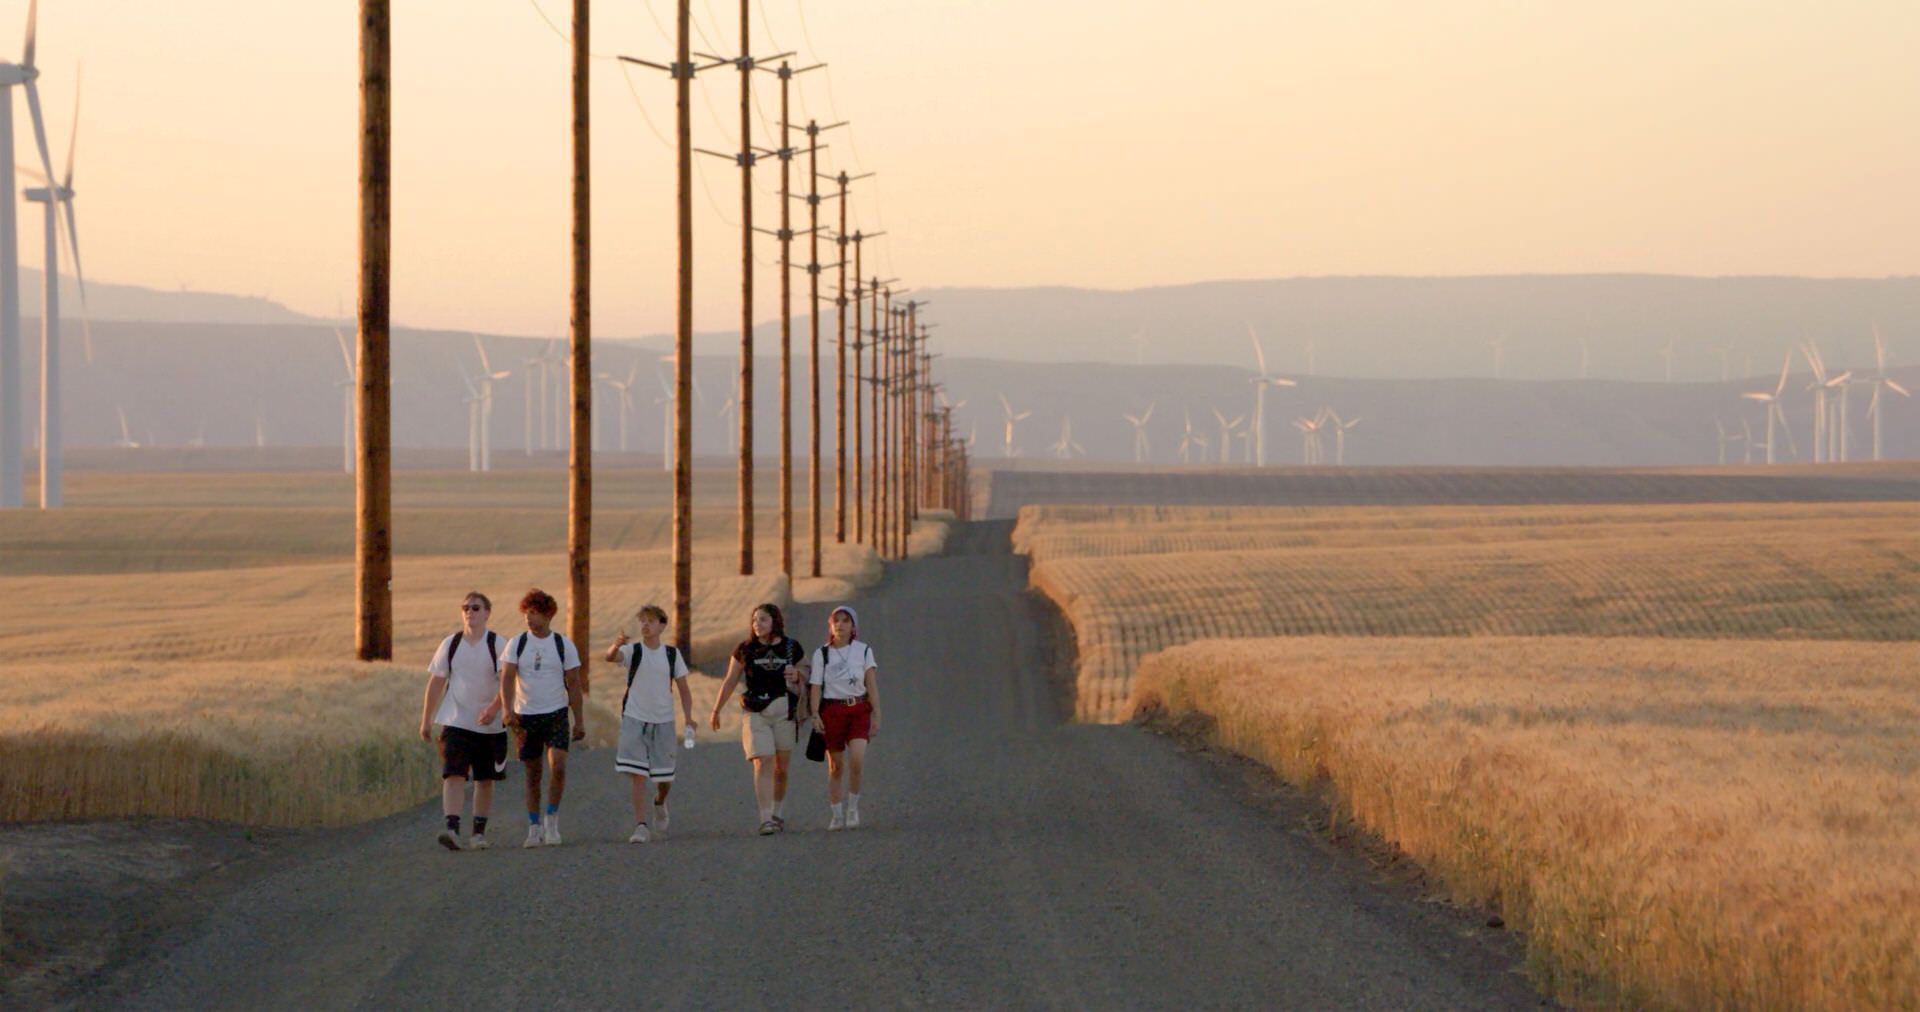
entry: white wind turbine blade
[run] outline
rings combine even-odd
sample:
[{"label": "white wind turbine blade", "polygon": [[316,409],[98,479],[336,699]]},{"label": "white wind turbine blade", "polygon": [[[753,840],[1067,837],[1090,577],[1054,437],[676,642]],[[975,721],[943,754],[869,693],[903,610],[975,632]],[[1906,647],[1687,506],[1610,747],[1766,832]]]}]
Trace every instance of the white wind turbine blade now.
[{"label": "white wind turbine blade", "polygon": [[335,332],[340,352],[342,356],[346,379],[350,381],[356,379],[356,372],[354,360],[349,348],[349,344],[341,328],[336,327]]},{"label": "white wind turbine blade", "polygon": [[1264,352],[1260,341],[1253,327],[1250,322],[1246,324],[1248,333],[1255,350],[1258,369],[1261,379],[1267,377],[1268,371],[1264,358]]},{"label": "white wind turbine blade", "polygon": [[[34,131],[37,149],[41,155],[44,177],[50,180],[56,178],[51,162],[42,113],[39,101],[35,76],[30,74],[25,82],[29,108]],[[26,65],[31,68],[31,61]]]},{"label": "white wind turbine blade", "polygon": [[1786,387],[1791,364],[1791,350],[1784,356],[1782,371],[1775,391],[1772,397],[1776,398],[1783,394]]},{"label": "white wind turbine blade", "polygon": [[481,375],[488,375],[493,372],[482,342],[477,333],[469,332],[482,365]]},{"label": "white wind turbine blade", "polygon": [[1878,325],[1876,321],[1872,325],[1872,334],[1874,341],[1876,366],[1877,372],[1884,373],[1885,367],[1885,359],[1883,339]]},{"label": "white wind turbine blade", "polygon": [[29,16],[26,28],[23,62],[23,66],[30,68],[34,66],[36,45],[37,0],[30,0]]},{"label": "white wind turbine blade", "polygon": [[1891,379],[1885,379],[1882,382],[1885,387],[1894,391],[1902,396],[1911,397],[1910,391],[1898,382]]}]

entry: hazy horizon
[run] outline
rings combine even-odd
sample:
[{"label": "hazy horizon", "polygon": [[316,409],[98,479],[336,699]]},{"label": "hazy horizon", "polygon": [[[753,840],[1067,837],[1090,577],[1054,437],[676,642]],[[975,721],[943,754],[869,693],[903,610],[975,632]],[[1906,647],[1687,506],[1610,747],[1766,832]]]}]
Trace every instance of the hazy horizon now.
[{"label": "hazy horizon", "polygon": [[[756,50],[791,49],[830,68],[796,79],[794,118],[851,119],[822,154],[821,169],[879,172],[855,190],[850,227],[890,233],[870,246],[866,273],[896,274],[915,287],[1076,287],[1121,290],[1237,278],[1641,273],[1698,276],[1885,277],[1914,269],[1905,237],[1920,228],[1908,181],[1920,173],[1920,139],[1904,127],[1903,97],[1920,90],[1920,11],[1866,0],[1807,10],[1762,10],[1721,0],[1676,9],[1646,0],[1531,8],[1499,0],[1437,8],[1409,1],[1211,5],[1201,13],[1149,4],[845,4],[816,8],[754,0]],[[190,6],[44,4],[38,38],[49,147],[63,161],[77,62],[86,64],[76,185],[84,260],[93,280],[267,296],[314,317],[352,308],[357,29],[354,11],[210,0]],[[546,20],[565,27],[567,6],[556,0],[473,9],[402,5],[394,11],[394,320],[418,326],[553,334],[563,327],[566,283],[566,46]],[[671,154],[655,134],[672,120],[670,83],[604,58],[594,61],[595,331],[646,335],[671,328]],[[695,195],[698,329],[722,331],[738,321],[737,170],[703,157]],[[670,7],[658,1],[595,8],[594,52],[661,57]],[[696,83],[695,144],[733,148],[738,75],[720,69]],[[699,0],[695,49],[735,49],[737,6]],[[756,319],[777,316],[776,244],[760,242]],[[0,3],[0,53],[18,54],[27,3]],[[38,215],[21,214],[22,262],[39,263]],[[759,171],[756,218],[772,222],[774,171]],[[36,163],[24,108],[16,107],[16,161]],[[762,75],[755,131],[778,109],[774,78]]]}]

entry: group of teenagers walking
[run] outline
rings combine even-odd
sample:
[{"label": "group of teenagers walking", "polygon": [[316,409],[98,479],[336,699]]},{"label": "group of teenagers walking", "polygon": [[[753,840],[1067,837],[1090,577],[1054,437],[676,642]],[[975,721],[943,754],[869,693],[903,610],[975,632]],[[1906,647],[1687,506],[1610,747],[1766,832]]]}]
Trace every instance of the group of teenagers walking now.
[{"label": "group of teenagers walking", "polygon": [[[492,601],[482,592],[469,592],[461,602],[461,629],[440,642],[429,666],[418,734],[429,742],[439,724],[445,827],[436,838],[447,850],[486,849],[494,783],[505,778],[511,737],[525,772],[526,847],[558,845],[570,746],[586,737],[585,687],[580,652],[552,624],[559,606],[552,595],[533,588],[519,601],[526,631],[504,638],[490,629]],[[723,710],[739,686],[743,711],[742,746],[751,765],[760,836],[783,832],[790,757],[805,733],[810,757],[828,761],[829,830],[858,828],[867,746],[881,725],[873,649],[859,638],[857,612],[844,604],[830,612],[826,643],[811,653],[787,633],[781,608],[769,602],[752,609],[747,637],[735,649],[707,722],[717,732]],[[661,607],[649,603],[637,611],[638,641],[620,632],[602,656],[626,672],[615,770],[629,779],[635,827],[627,841],[642,844],[663,838],[671,823],[668,804],[682,744],[675,730],[674,699],[685,719],[685,748],[693,748],[695,719],[686,657],[661,639],[669,620]],[[461,841],[461,816],[468,784],[473,784],[472,832]]]}]

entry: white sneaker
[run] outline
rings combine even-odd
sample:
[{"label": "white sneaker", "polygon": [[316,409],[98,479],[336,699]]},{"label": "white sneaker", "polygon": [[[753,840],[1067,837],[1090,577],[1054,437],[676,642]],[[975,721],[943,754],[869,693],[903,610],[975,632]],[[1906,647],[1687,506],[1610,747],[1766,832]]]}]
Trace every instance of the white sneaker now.
[{"label": "white sneaker", "polygon": [[544,843],[548,846],[556,846],[561,844],[562,840],[559,824],[559,817],[557,813],[553,813],[546,816],[543,824],[545,828],[544,837]]},{"label": "white sneaker", "polygon": [[849,798],[846,805],[846,827],[850,829],[860,826],[860,815],[857,800]]},{"label": "white sneaker", "polygon": [[827,827],[829,831],[840,831],[845,825],[845,821],[840,807],[830,807],[831,816],[830,821]]},{"label": "white sneaker", "polygon": [[451,851],[458,851],[462,849],[457,833],[449,829],[442,829],[436,839],[442,846]]},{"label": "white sneaker", "polygon": [[653,826],[656,831],[663,834],[668,830],[670,822],[670,816],[668,808],[664,803],[654,805],[654,815]]},{"label": "white sneaker", "polygon": [[643,844],[650,842],[651,836],[647,825],[643,823],[637,825],[634,831],[628,838],[628,843]]},{"label": "white sneaker", "polygon": [[469,840],[467,844],[467,849],[472,850],[484,850],[488,849],[490,845],[486,836],[482,834],[475,834]]},{"label": "white sneaker", "polygon": [[542,825],[537,822],[529,826],[528,833],[522,848],[533,848],[541,846],[545,843],[546,837]]}]

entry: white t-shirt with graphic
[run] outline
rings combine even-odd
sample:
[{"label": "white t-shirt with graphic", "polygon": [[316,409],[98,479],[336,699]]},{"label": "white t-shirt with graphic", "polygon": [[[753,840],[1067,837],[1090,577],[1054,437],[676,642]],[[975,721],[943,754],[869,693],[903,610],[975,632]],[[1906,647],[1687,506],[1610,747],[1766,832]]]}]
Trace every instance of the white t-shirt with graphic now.
[{"label": "white t-shirt with graphic", "polygon": [[[486,725],[479,721],[479,716],[499,693],[499,666],[494,663],[484,635],[477,641],[466,641],[462,632],[441,641],[429,667],[429,674],[449,679],[449,685],[433,718],[434,723],[481,733],[501,733],[505,728],[499,716]],[[496,635],[495,648],[504,664],[510,638]],[[448,659],[449,649],[456,638],[462,641],[454,652],[450,669]]]},{"label": "white t-shirt with graphic", "polygon": [[545,637],[535,637],[530,633],[522,633],[510,638],[502,662],[518,664],[514,709],[517,714],[543,714],[566,708],[569,703],[564,677],[564,671],[580,668],[581,661],[572,640],[566,640],[565,658],[560,657],[555,637],[551,632]]},{"label": "white t-shirt with graphic", "polygon": [[849,699],[866,694],[865,673],[868,668],[878,668],[871,647],[859,639],[854,639],[846,647],[824,646],[825,658],[822,664],[821,650],[816,650],[811,659],[815,664],[809,678],[810,684],[822,686],[822,699]]},{"label": "white t-shirt with graphic", "polygon": [[[649,648],[636,640],[618,647],[617,660],[623,675],[631,663],[632,651],[641,650],[641,662],[626,693],[624,716],[648,723],[670,723],[674,721],[673,694],[669,681],[669,663],[664,642],[659,648]],[[672,679],[686,679],[688,672],[684,657],[679,657],[672,665]]]}]

